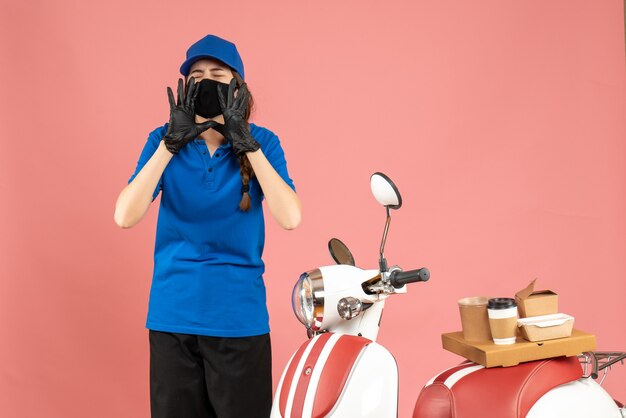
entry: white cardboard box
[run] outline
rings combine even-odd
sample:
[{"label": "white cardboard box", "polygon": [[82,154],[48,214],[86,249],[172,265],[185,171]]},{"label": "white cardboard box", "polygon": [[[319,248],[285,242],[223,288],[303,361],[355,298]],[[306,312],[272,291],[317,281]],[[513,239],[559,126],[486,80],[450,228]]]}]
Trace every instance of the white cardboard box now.
[{"label": "white cardboard box", "polygon": [[523,337],[529,341],[541,341],[569,337],[572,333],[574,322],[574,317],[563,313],[537,316],[518,319],[518,326]]}]

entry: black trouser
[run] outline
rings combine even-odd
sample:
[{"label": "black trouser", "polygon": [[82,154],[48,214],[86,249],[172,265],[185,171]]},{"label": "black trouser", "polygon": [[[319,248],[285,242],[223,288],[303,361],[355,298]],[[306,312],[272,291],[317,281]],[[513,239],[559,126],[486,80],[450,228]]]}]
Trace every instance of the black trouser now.
[{"label": "black trouser", "polygon": [[270,416],[272,400],[271,348],[270,334],[246,337],[216,337],[149,330],[150,352],[150,384],[151,418],[266,418]]}]

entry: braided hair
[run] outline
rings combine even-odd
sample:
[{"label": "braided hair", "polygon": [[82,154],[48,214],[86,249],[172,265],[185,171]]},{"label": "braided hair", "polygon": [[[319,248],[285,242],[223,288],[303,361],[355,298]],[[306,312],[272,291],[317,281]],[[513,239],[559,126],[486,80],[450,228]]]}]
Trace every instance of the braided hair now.
[{"label": "braided hair", "polygon": [[[250,208],[251,201],[249,193],[249,183],[251,178],[254,178],[255,174],[251,164],[248,158],[244,153],[238,159],[240,167],[240,172],[242,180],[242,187],[241,189],[242,197],[238,207],[244,212],[249,210]],[[245,123],[249,128],[249,123],[248,123],[254,103],[252,95],[250,93],[248,106],[245,113]],[[244,82],[240,75],[233,69],[231,69],[233,76],[236,81],[236,87],[239,88]]]}]

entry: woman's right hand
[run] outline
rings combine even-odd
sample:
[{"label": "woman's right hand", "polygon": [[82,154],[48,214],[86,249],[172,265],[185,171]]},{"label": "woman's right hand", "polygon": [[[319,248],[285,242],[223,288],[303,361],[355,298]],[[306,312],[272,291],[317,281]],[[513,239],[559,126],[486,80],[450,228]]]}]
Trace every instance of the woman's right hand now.
[{"label": "woman's right hand", "polygon": [[170,118],[167,131],[163,138],[166,147],[172,154],[176,154],[190,141],[198,137],[200,133],[217,125],[217,122],[211,120],[198,124],[195,121],[195,113],[194,109],[196,97],[199,91],[193,77],[192,77],[183,91],[183,81],[180,77],[178,80],[178,99],[175,103],[172,90],[168,85],[167,90],[170,106]]}]

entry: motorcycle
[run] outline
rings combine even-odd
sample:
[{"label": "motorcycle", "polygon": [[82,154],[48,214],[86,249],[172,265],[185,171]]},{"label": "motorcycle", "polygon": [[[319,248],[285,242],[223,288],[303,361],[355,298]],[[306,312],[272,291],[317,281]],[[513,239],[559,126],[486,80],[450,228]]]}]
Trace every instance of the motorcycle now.
[{"label": "motorcycle", "polygon": [[[384,173],[376,172],[370,178],[371,190],[376,200],[385,207],[387,217],[381,244],[378,269],[359,269],[348,247],[335,237],[328,242],[330,253],[336,264],[307,271],[300,275],[292,291],[292,305],[296,317],[306,328],[308,338],[291,356],[281,376],[275,395],[270,418],[370,417],[381,418],[398,416],[398,368],[394,356],[376,340],[385,303],[390,296],[407,293],[407,284],[428,281],[431,275],[427,268],[404,271],[397,265],[388,266],[384,249],[391,218],[391,211],[401,208],[402,199],[397,187]],[[425,384],[415,404],[412,418],[549,418],[626,418],[626,408],[610,396],[600,385],[611,367],[626,358],[624,352],[588,352],[574,357],[560,357],[522,363],[516,366],[486,368],[469,360],[444,370]],[[595,382],[602,371],[604,375],[600,383]]]}]

